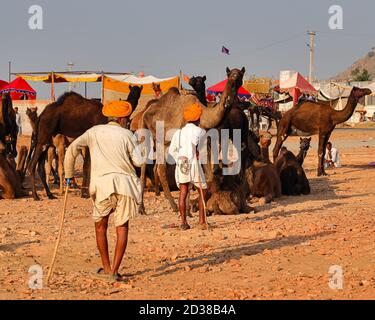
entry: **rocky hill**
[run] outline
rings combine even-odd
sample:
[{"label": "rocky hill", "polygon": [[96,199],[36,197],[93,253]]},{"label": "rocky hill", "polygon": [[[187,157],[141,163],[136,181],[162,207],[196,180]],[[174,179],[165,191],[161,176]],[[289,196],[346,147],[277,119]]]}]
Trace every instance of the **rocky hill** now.
[{"label": "rocky hill", "polygon": [[366,56],[360,59],[353,63],[354,64],[342,72],[331,78],[337,81],[342,80],[349,80],[353,77],[351,75],[353,71],[354,70],[358,68],[361,70],[366,69],[372,77],[372,80],[375,80],[375,48],[371,48],[373,49],[367,53]]}]

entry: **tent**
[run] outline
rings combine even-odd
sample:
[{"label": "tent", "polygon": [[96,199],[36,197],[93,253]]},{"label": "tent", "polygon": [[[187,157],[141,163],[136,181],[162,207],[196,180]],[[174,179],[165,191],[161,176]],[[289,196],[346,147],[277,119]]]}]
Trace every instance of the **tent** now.
[{"label": "tent", "polygon": [[6,86],[8,85],[8,82],[1,80],[0,81],[0,90],[1,90]]},{"label": "tent", "polygon": [[[214,95],[220,94],[223,92],[227,83],[228,79],[226,79],[214,85],[207,89],[207,92],[210,94],[216,94]],[[243,97],[250,98],[251,95],[252,94],[243,87],[240,87],[238,91],[238,96]]]},{"label": "tent", "polygon": [[25,94],[27,98],[29,100],[35,100],[36,98],[36,92],[25,80],[20,77],[17,77],[17,78],[4,87],[0,89],[0,93],[10,93],[12,99],[15,100],[20,100]]},{"label": "tent", "polygon": [[298,99],[301,94],[306,94],[315,96],[318,95],[318,91],[303,77],[300,73],[296,72],[289,78],[280,82],[280,92],[285,93],[283,92],[288,92],[292,97],[293,95],[293,105],[297,104]]}]

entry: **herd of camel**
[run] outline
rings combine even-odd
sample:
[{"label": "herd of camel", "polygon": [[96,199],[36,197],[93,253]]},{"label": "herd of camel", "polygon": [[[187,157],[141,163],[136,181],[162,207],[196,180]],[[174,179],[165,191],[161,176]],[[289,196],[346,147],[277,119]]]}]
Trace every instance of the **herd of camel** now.
[{"label": "herd of camel", "polygon": [[[218,129],[220,138],[221,129],[228,129],[231,140],[235,129],[241,129],[241,150],[237,150],[241,159],[241,167],[237,175],[223,175],[223,164],[214,165],[209,161],[204,167],[210,197],[207,202],[208,213],[221,214],[236,214],[253,210],[246,204],[260,198],[265,204],[282,195],[304,195],[310,193],[310,185],[303,168],[303,162],[310,146],[311,138],[300,138],[300,153],[296,156],[281,145],[294,130],[305,135],[319,134],[317,175],[325,175],[324,164],[326,145],[336,125],[346,121],[351,117],[360,98],[372,93],[369,89],[353,88],[344,109],[339,111],[333,109],[328,102],[301,101],[282,115],[257,109],[238,99],[237,92],[242,85],[245,69],[226,69],[227,83],[218,103],[208,103],[206,99],[205,83],[206,77],[192,77],[189,83],[194,90],[180,90],[174,87],[163,93],[159,84],[153,84],[155,96],[142,110],[137,108],[143,86],[131,86],[127,100],[132,104],[133,112],[128,119],[128,129],[135,132],[139,129],[148,129],[154,138],[156,134],[156,121],[164,121],[164,132],[184,127],[183,109],[187,106],[197,102],[203,109],[199,125],[204,129]],[[22,146],[18,149],[17,164],[14,160],[17,154],[17,127],[15,121],[15,115],[9,95],[3,95],[0,120],[0,197],[10,199],[26,196],[28,192],[23,186],[24,181],[28,176],[34,200],[39,200],[36,187],[36,171],[39,176],[49,199],[55,198],[50,190],[49,183],[51,172],[54,178],[54,183],[59,183],[61,194],[63,190],[63,161],[66,147],[76,138],[95,125],[107,123],[107,119],[102,113],[102,104],[97,100],[85,98],[74,92],[67,92],[46,107],[38,117],[37,109],[27,109],[27,114],[33,130],[30,147]],[[160,194],[160,185],[173,211],[177,212],[178,208],[171,193],[176,187],[174,179],[174,167],[166,163],[142,164],[138,171],[145,191],[146,181],[150,182],[156,194]],[[272,136],[268,131],[259,131],[256,124],[260,113],[277,121],[277,139],[273,152],[273,163],[268,154]],[[89,197],[88,190],[90,178],[90,155],[88,150],[82,150],[83,162],[83,179],[81,187],[81,197]],[[171,141],[166,134],[164,140],[166,149]],[[141,213],[146,213],[142,198]],[[251,111],[249,118],[243,110]]]}]

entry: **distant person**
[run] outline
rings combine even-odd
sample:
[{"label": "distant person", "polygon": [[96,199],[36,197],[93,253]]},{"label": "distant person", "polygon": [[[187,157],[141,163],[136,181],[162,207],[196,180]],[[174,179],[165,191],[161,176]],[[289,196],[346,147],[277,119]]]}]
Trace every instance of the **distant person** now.
[{"label": "distant person", "polygon": [[16,123],[18,130],[18,135],[22,135],[22,126],[21,115],[20,115],[18,107],[15,107],[14,110],[15,110],[16,118]]},{"label": "distant person", "polygon": [[325,156],[325,168],[332,168],[334,167],[339,168],[341,167],[340,156],[339,151],[335,148],[333,147],[331,142],[328,142]]}]

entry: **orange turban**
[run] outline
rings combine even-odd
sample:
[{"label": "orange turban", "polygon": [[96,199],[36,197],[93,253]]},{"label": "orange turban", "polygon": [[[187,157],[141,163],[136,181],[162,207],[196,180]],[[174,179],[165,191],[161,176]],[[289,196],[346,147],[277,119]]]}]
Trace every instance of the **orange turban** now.
[{"label": "orange turban", "polygon": [[120,118],[129,116],[132,112],[132,106],[129,102],[125,101],[111,101],[104,105],[104,106],[102,110],[103,115],[107,117],[113,117]]},{"label": "orange turban", "polygon": [[202,107],[197,103],[195,103],[187,107],[185,107],[184,112],[184,117],[185,121],[190,122],[194,122],[200,119],[200,118],[202,114]]}]

